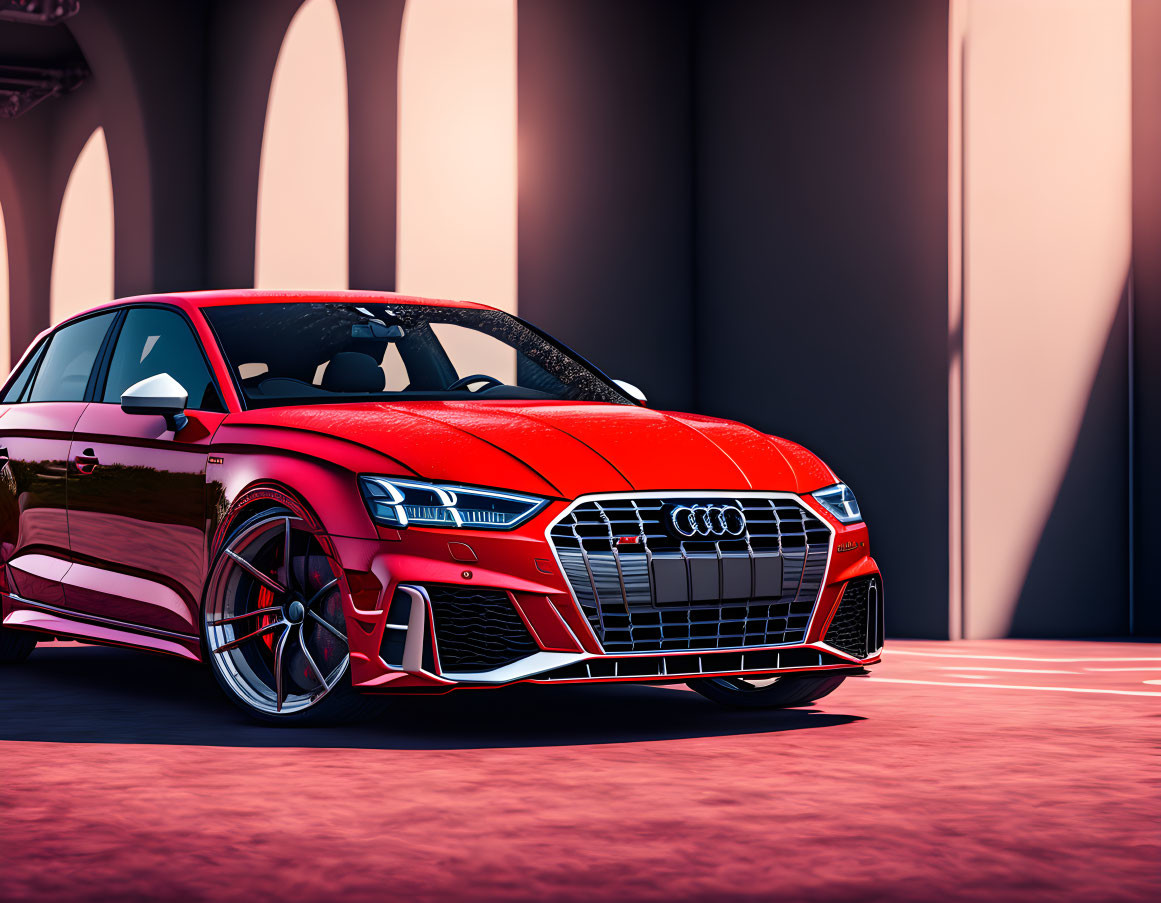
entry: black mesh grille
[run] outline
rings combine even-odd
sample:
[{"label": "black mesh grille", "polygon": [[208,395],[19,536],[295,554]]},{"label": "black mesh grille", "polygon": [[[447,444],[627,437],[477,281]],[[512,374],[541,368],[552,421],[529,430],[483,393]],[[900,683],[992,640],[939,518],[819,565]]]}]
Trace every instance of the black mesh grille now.
[{"label": "black mesh grille", "polygon": [[883,615],[881,587],[878,580],[872,576],[848,581],[838,608],[823,640],[830,646],[857,658],[867,658],[882,647]]},{"label": "black mesh grille", "polygon": [[[830,532],[820,519],[793,499],[753,498],[670,498],[661,499],[623,498],[581,503],[549,533],[571,588],[606,653],[735,648],[803,642],[826,567]],[[746,525],[740,536],[711,539],[680,537],[670,525],[670,514],[680,506],[729,506],[742,510]]]},{"label": "black mesh grille", "polygon": [[426,585],[426,589],[430,598],[441,671],[457,673],[486,671],[507,665],[540,650],[505,591],[448,585]]}]

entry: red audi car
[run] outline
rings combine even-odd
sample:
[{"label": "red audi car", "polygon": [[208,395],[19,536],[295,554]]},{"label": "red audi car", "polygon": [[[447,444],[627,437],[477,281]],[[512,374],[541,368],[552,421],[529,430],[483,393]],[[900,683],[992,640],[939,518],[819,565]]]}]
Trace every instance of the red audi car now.
[{"label": "red audi car", "polygon": [[717,703],[740,707],[786,707],[811,703],[879,659],[883,640],[883,587],[855,497],[823,462],[796,444],[720,419],[650,410],[638,389],[613,379],[532,325],[484,305],[361,292],[314,293],[234,291],[141,297],[115,302],[74,317],[39,337],[6,381],[0,401],[1,662],[22,661],[47,636],[132,647],[208,662],[227,696],[258,720],[290,724],[351,717],[372,694],[425,693],[526,682],[681,681]]}]

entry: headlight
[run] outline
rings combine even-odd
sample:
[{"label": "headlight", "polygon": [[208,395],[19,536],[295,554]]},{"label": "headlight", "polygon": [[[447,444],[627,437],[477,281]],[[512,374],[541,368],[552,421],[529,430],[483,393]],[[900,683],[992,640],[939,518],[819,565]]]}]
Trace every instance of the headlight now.
[{"label": "headlight", "polygon": [[377,522],[387,526],[403,528],[413,525],[459,528],[505,530],[513,528],[531,517],[548,503],[545,499],[505,492],[376,476],[361,476],[360,487],[372,518]]},{"label": "headlight", "polygon": [[860,510],[855,496],[848,486],[842,483],[812,493],[813,497],[830,513],[842,523],[847,524],[862,521]]}]

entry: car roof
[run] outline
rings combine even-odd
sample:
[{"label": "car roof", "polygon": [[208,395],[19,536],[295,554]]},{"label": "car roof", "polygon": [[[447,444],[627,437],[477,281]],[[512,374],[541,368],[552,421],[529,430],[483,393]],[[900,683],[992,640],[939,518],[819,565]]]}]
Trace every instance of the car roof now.
[{"label": "car roof", "polygon": [[65,322],[104,309],[136,304],[162,303],[178,307],[189,312],[199,309],[231,305],[308,302],[321,303],[388,303],[454,307],[493,310],[488,305],[467,301],[434,299],[389,292],[355,290],[351,291],[307,291],[236,289],[222,290],[148,294],[118,299],[91,307],[69,318]]}]

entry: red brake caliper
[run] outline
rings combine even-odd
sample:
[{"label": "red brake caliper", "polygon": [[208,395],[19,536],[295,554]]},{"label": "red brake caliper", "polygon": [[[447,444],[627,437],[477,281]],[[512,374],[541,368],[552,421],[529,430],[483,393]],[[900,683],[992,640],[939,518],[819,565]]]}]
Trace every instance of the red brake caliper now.
[{"label": "red brake caliper", "polygon": [[[258,608],[264,608],[273,605],[274,595],[270,589],[263,585],[259,587],[258,598]],[[274,635],[274,631],[261,637],[261,639],[273,653]],[[275,617],[269,615],[263,615],[259,620],[259,627],[264,627],[273,622]]]}]

